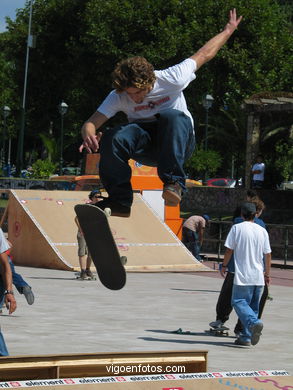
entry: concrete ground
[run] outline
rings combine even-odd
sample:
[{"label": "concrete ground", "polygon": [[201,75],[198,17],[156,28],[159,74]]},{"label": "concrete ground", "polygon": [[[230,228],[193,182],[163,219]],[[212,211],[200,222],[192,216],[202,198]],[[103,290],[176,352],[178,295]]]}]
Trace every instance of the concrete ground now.
[{"label": "concrete ground", "polygon": [[[174,350],[208,350],[208,371],[227,371],[284,369],[293,374],[292,322],[293,318],[292,292],[293,282],[293,270],[282,270],[273,268],[270,294],[274,299],[267,302],[263,315],[264,329],[259,344],[253,347],[238,347],[233,344],[235,339],[231,331],[229,337],[215,337],[204,332],[209,328],[208,323],[215,319],[215,307],[223,279],[216,273],[128,273],[126,287],[120,291],[110,291],[103,287],[99,281],[77,281],[73,272],[21,267],[15,268],[33,288],[36,299],[32,306],[28,305],[23,295],[16,294],[18,309],[12,316],[8,316],[5,308],[0,319],[1,326],[10,355],[37,355],[67,353],[79,353]],[[193,331],[195,335],[179,335],[171,332],[179,328]],[[228,324],[232,331],[237,317],[233,312]]]}]

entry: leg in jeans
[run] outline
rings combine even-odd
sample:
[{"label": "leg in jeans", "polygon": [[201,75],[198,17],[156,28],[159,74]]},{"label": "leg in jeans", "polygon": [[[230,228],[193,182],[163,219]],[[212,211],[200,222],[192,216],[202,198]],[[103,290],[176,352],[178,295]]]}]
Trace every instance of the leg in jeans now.
[{"label": "leg in jeans", "polygon": [[[262,295],[260,301],[259,305],[258,318],[260,319],[262,315],[263,311],[268,295],[268,288],[267,284],[265,284]],[[242,332],[243,328],[243,327],[240,320],[238,318],[238,321],[233,332],[238,333]]]},{"label": "leg in jeans", "polygon": [[240,320],[243,325],[243,329],[241,337],[242,341],[250,341],[251,337],[250,327],[254,324],[258,322],[258,316],[259,304],[261,296],[263,290],[263,286],[245,286],[233,285],[232,298],[232,305],[238,316]]},{"label": "leg in jeans", "polygon": [[267,284],[265,284],[261,298],[259,304],[259,311],[258,318],[260,319],[262,315],[264,307],[268,297],[268,288]]},{"label": "leg in jeans", "polygon": [[163,112],[157,115],[158,119],[158,144],[159,148],[158,163],[158,174],[163,183],[171,183],[178,182],[184,191],[185,189],[185,173],[183,167],[184,163],[191,155],[195,147],[195,139],[192,124],[190,118],[186,116],[183,112],[177,110],[171,109]]},{"label": "leg in jeans", "polygon": [[137,124],[133,123],[123,126],[119,126],[115,128],[109,129],[104,133],[101,140],[100,149],[101,159],[100,157],[99,173],[103,184],[110,197],[112,200],[125,206],[131,206],[133,199],[132,187],[130,182],[131,176],[131,169],[128,164],[128,160],[134,157],[135,153],[139,151],[143,152],[145,150],[151,148],[151,138],[149,133]]},{"label": "leg in jeans", "polygon": [[190,229],[183,227],[183,233],[182,231],[183,236],[182,241],[190,252],[192,253],[194,257],[198,259],[199,255],[200,248],[198,242],[198,234]]},{"label": "leg in jeans", "polygon": [[0,329],[0,356],[7,356],[9,355],[6,345],[3,335]]},{"label": "leg in jeans", "polygon": [[217,302],[216,309],[216,320],[220,320],[224,323],[228,320],[230,315],[232,311],[231,301],[233,285],[234,275],[234,273],[228,272],[227,273],[224,282],[222,286],[220,294]]},{"label": "leg in jeans", "polygon": [[23,292],[23,288],[24,286],[28,286],[28,283],[24,280],[20,274],[16,273],[14,265],[9,256],[9,263],[11,268],[12,274],[13,283],[20,294],[24,293]]},{"label": "leg in jeans", "polygon": [[174,182],[178,182],[183,189],[185,188],[185,177],[183,166],[185,161],[191,154],[195,145],[195,141],[191,121],[185,114],[177,110],[166,110],[165,112],[157,115],[157,120],[150,123],[133,123],[107,130],[103,135],[101,140],[100,151],[101,157],[99,171],[101,179],[111,199],[116,202],[126,206],[131,206],[133,199],[132,189],[130,181],[131,177],[131,169],[128,164],[128,160],[131,158],[143,164],[158,167],[158,172],[159,176],[164,183]]}]

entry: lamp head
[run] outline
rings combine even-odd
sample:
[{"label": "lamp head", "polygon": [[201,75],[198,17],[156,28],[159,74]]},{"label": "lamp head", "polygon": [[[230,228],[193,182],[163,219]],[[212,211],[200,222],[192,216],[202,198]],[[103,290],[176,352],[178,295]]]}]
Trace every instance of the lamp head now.
[{"label": "lamp head", "polygon": [[214,100],[214,99],[211,94],[206,94],[205,96],[204,94],[203,100],[203,104],[204,108],[208,110],[209,109],[212,107]]},{"label": "lamp head", "polygon": [[6,119],[10,114],[11,112],[11,110],[8,106],[4,106],[3,109],[3,114]]},{"label": "lamp head", "polygon": [[66,114],[68,109],[68,106],[63,100],[59,105],[58,107],[59,111],[62,116]]}]

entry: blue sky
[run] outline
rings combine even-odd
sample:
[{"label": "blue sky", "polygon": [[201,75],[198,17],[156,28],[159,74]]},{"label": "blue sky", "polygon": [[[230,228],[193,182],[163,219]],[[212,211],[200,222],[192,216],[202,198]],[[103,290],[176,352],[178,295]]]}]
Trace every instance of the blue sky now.
[{"label": "blue sky", "polygon": [[6,27],[5,22],[5,16],[9,16],[10,18],[14,20],[16,15],[16,9],[20,8],[24,8],[26,1],[27,0],[0,0],[0,33],[4,31],[5,31]]}]

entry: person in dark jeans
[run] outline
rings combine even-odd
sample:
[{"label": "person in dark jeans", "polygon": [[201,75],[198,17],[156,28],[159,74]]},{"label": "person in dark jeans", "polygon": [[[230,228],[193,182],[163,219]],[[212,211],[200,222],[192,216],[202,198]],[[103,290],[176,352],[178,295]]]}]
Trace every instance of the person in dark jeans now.
[{"label": "person in dark jeans", "polygon": [[[222,31],[216,35],[192,55],[181,62],[166,69],[157,70],[143,57],[138,56],[128,58],[119,62],[112,74],[112,81],[113,89],[99,106],[96,111],[82,126],[82,132],[83,143],[79,149],[81,151],[85,148],[88,153],[100,151],[100,159],[99,172],[101,180],[109,196],[96,206],[102,209],[111,208],[111,216],[129,217],[133,200],[133,194],[131,184],[131,169],[128,163],[130,158],[142,164],[157,167],[158,175],[164,184],[162,196],[167,206],[177,206],[181,200],[182,195],[186,189],[185,180],[184,163],[191,155],[195,147],[195,136],[192,116],[188,109],[183,91],[196,78],[195,73],[202,66],[216,56],[221,47],[227,42],[237,28],[242,18],[237,16],[236,9],[232,9],[230,13],[228,22]],[[111,118],[115,116],[119,111],[126,114],[128,120],[127,124],[107,129],[101,132],[101,127]]]},{"label": "person in dark jeans", "polygon": [[[229,263],[226,275],[218,299],[216,306],[216,320],[209,323],[209,325],[214,328],[222,327],[229,319],[229,317],[233,309],[231,303],[234,275],[235,267],[234,263],[233,254]],[[254,222],[266,229],[266,226],[263,220],[259,218],[263,211],[265,207],[264,203],[258,198],[252,203],[255,203],[257,212]],[[259,318],[261,318],[265,304],[268,298],[268,287],[266,282],[264,288],[259,305]],[[240,320],[238,319],[233,332],[237,335],[241,334],[242,329],[242,325]],[[238,215],[236,210],[234,214],[233,224],[235,224],[243,222],[243,218]]]},{"label": "person in dark jeans", "polygon": [[209,222],[210,218],[207,214],[200,216],[195,215],[190,217],[184,222],[182,230],[182,242],[193,255],[197,260],[202,261],[200,254],[200,252],[203,242],[204,237],[204,233],[206,226]]}]

